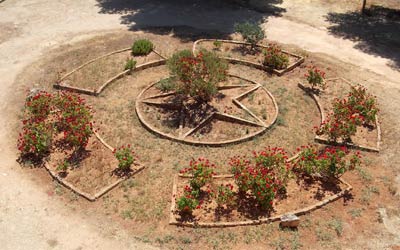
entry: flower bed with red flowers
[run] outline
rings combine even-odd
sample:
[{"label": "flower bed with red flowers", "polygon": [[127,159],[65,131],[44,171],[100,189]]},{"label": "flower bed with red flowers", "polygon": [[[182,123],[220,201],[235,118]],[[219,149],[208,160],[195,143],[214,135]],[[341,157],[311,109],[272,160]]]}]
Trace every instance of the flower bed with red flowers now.
[{"label": "flower bed with red flowers", "polygon": [[230,163],[232,175],[216,175],[214,171],[215,166],[205,159],[190,162],[190,167],[182,170],[178,180],[174,200],[173,224],[186,223],[207,223],[236,222],[263,219],[309,207],[342,192],[347,186],[338,179],[345,172],[352,170],[361,163],[359,153],[352,154],[346,147],[331,147],[319,149],[309,146],[304,146],[298,149],[299,157],[290,163],[284,149],[276,147],[268,147],[259,152],[254,152],[247,156],[238,156],[231,159]]},{"label": "flower bed with red flowers", "polygon": [[353,85],[343,78],[327,79],[326,87],[323,91],[319,92],[318,97],[313,94],[321,109],[323,119],[320,125],[314,127],[317,135],[316,139],[321,142],[339,144],[346,144],[363,149],[375,151],[379,151],[380,139],[380,129],[377,115],[379,111],[377,103],[376,97],[367,92],[366,88],[359,85]]},{"label": "flower bed with red flowers", "polygon": [[[134,162],[130,162],[135,158],[129,153],[127,160],[119,159],[119,153],[115,157],[112,150],[102,143],[94,133],[94,124],[92,110],[81,96],[68,92],[57,92],[52,94],[43,91],[27,98],[25,106],[22,130],[18,139],[17,146],[20,153],[20,158],[24,163],[45,164],[48,169],[61,178],[72,185],[80,192],[92,195],[96,194],[106,187],[113,184],[121,178],[117,173],[117,168],[123,169],[126,173],[134,171],[140,167]],[[122,151],[125,148],[121,148],[118,152]]]}]

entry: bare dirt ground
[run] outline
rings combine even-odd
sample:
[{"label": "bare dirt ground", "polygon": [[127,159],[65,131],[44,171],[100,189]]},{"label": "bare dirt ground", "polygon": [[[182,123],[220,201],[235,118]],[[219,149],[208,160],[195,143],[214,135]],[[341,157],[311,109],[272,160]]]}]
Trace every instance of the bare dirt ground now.
[{"label": "bare dirt ground", "polygon": [[[390,118],[384,125],[384,144],[382,162],[398,173],[399,158],[396,152],[400,147],[399,142],[394,139],[400,130],[394,124],[400,124],[400,119],[397,115],[399,110],[400,74],[396,65],[397,58],[389,53],[368,53],[357,47],[358,43],[330,33],[324,16],[329,12],[340,7],[329,7],[329,2],[306,5],[310,10],[303,15],[296,12],[303,6],[303,1],[285,1],[278,7],[286,10],[280,17],[263,14],[239,7],[225,7],[216,3],[202,4],[198,1],[160,3],[156,1],[138,1],[127,7],[124,1],[91,1],[8,0],[0,2],[0,107],[1,111],[0,148],[1,161],[0,168],[0,241],[3,249],[143,249],[149,248],[106,218],[99,218],[89,209],[79,213],[52,196],[57,187],[46,174],[38,170],[29,171],[30,175],[15,162],[16,157],[15,140],[9,133],[15,126],[20,105],[14,106],[16,102],[14,92],[22,92],[23,85],[13,85],[18,74],[31,64],[47,54],[52,49],[64,44],[71,44],[111,30],[144,29],[148,26],[191,26],[199,29],[226,32],[232,32],[232,23],[249,19],[261,20],[268,18],[263,26],[266,30],[269,39],[295,45],[312,52],[324,53],[357,67],[372,72],[369,79],[364,84],[371,89],[378,92],[378,98],[384,107],[383,114]],[[348,249],[380,249],[400,243],[399,227],[396,217],[386,216],[385,204],[379,204],[379,210],[387,231],[374,236],[370,235],[366,238],[359,235],[353,239],[355,244]],[[48,180],[41,186],[36,185],[38,179]],[[348,10],[341,6],[340,12],[344,13]],[[390,139],[385,146],[385,137]]]}]

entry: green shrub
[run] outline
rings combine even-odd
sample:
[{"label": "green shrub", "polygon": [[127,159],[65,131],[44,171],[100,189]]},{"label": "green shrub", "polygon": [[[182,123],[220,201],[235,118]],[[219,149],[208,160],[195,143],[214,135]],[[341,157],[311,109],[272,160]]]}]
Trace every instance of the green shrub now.
[{"label": "green shrub", "polygon": [[176,87],[175,84],[174,80],[170,78],[166,78],[161,80],[155,84],[155,87],[161,91],[162,92],[167,92],[175,90]]},{"label": "green shrub", "polygon": [[197,55],[193,55],[189,50],[185,50],[175,53],[167,62],[171,76],[175,81],[175,91],[180,94],[186,97],[188,96],[202,102],[209,102],[218,91],[217,84],[226,79],[228,66],[227,62],[219,57],[214,53],[202,49]]},{"label": "green shrub", "polygon": [[128,59],[125,65],[124,70],[130,70],[130,71],[134,69],[136,66],[137,61],[136,63],[136,61],[132,59]]},{"label": "green shrub", "polygon": [[132,164],[134,164],[136,159],[135,152],[131,150],[129,143],[127,146],[122,146],[115,150],[114,149],[114,154],[116,158],[118,161],[118,169],[125,171],[129,170]]},{"label": "green shrub", "polygon": [[132,46],[132,53],[134,56],[138,56],[147,55],[154,49],[154,45],[153,44],[150,40],[146,39],[141,39],[135,41]]},{"label": "green shrub", "polygon": [[265,34],[261,27],[257,24],[248,22],[243,22],[245,23],[241,23],[235,24],[234,30],[242,35],[243,39],[247,42],[251,44],[251,49],[255,49],[254,48],[258,42],[265,38]]}]

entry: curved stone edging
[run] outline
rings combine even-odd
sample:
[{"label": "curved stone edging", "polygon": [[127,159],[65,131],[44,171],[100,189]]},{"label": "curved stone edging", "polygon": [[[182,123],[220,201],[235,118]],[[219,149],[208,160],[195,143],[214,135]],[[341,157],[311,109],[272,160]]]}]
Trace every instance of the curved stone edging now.
[{"label": "curved stone edging", "polygon": [[[146,167],[141,165],[136,165],[139,167],[133,171],[130,176],[126,176],[105,187],[98,192],[94,194],[90,194],[81,190],[73,185],[73,184],[62,178],[54,171],[49,167],[47,161],[44,165],[45,168],[49,173],[52,177],[52,178],[56,180],[65,187],[82,197],[83,197],[90,201],[95,201],[99,198],[107,193],[120,184],[120,183],[143,170]],[[95,135],[98,140],[105,146],[112,151],[115,149],[108,144],[104,141],[104,140],[98,133],[94,132]]]},{"label": "curved stone edging", "polygon": [[[249,220],[230,222],[183,222],[177,221],[174,214],[176,211],[176,204],[177,186],[179,175],[177,175],[174,179],[172,194],[171,203],[169,224],[172,225],[191,227],[195,227],[216,228],[242,226],[253,225],[257,225],[265,223],[268,223],[280,220],[282,216],[289,214],[293,214],[298,216],[303,215],[309,213],[326,205],[340,198],[352,190],[353,187],[351,185],[341,178],[337,179],[342,183],[348,187],[336,194],[328,197],[321,201],[313,205],[303,208],[292,211],[286,213],[273,216],[256,220]],[[215,176],[212,178],[232,178],[232,176],[226,175],[220,176]]]},{"label": "curved stone edging", "polygon": [[152,67],[163,65],[166,63],[166,59],[159,59],[161,60],[156,60],[138,65],[134,69],[130,70],[126,70],[114,76],[109,79],[98,88],[97,90],[93,89],[93,90],[66,85],[57,83],[52,86],[57,89],[66,90],[83,94],[97,96],[107,87],[113,82],[118,79],[132,72],[136,72],[142,70]]},{"label": "curved stone edging", "polygon": [[[304,57],[294,54],[284,50],[282,50],[283,53],[289,55],[293,57],[298,58],[298,60],[290,65],[289,65],[284,69],[280,70],[274,69],[270,67],[265,66],[262,64],[240,59],[229,57],[222,56],[220,57],[232,63],[235,63],[244,65],[267,71],[273,72],[279,76],[281,76],[285,73],[291,70],[305,61]],[[212,39],[199,39],[194,42],[192,49],[193,54],[195,54],[198,43],[208,41],[219,41],[225,43],[237,44],[244,45],[250,45],[250,43],[232,40]],[[269,46],[262,45],[260,44],[255,45],[258,47],[265,48],[265,49],[269,47]]]},{"label": "curved stone edging", "polygon": [[154,49],[151,51],[161,58],[160,60],[156,60],[138,65],[132,70],[125,70],[112,77],[104,82],[99,88],[95,89],[91,89],[83,88],[62,84],[62,81],[77,71],[90,64],[96,61],[110,56],[116,54],[131,50],[131,48],[126,48],[117,50],[98,57],[93,59],[86,62],[69,72],[59,79],[57,81],[53,86],[54,88],[59,89],[66,90],[83,94],[96,96],[100,94],[109,84],[123,76],[131,72],[139,71],[153,66],[158,66],[158,63],[165,61],[167,59],[163,55]]},{"label": "curved stone edging", "polygon": [[[320,136],[316,135],[314,138],[314,140],[320,143],[337,146],[338,145],[344,145],[353,148],[366,151],[379,153],[380,151],[381,139],[381,130],[379,121],[379,117],[377,114],[375,123],[377,131],[377,138],[376,147],[371,147],[362,145],[358,145],[353,143],[345,142],[333,142]],[[321,121],[322,123],[326,118],[326,116],[319,99],[320,98],[307,87],[301,83],[298,83],[298,87],[309,94],[313,99],[316,104],[318,109],[320,113]],[[335,78],[331,78],[324,81],[330,81],[339,79],[344,81],[348,85],[352,86],[352,84],[347,80],[343,78],[339,77]]]},{"label": "curved stone edging", "polygon": [[140,103],[141,101],[140,97],[149,89],[154,86],[157,82],[151,84],[141,91],[136,100],[135,105],[135,110],[140,122],[149,130],[157,134],[162,137],[170,139],[174,141],[186,143],[190,145],[200,145],[217,146],[215,147],[242,142],[250,139],[265,132],[266,130],[270,129],[275,122],[278,116],[279,110],[277,103],[275,99],[271,93],[261,84],[252,80],[246,79],[242,77],[231,74],[228,74],[228,76],[238,78],[253,83],[251,84],[259,85],[267,94],[271,99],[273,103],[275,111],[274,116],[272,120],[269,124],[265,125],[264,129],[236,139],[227,140],[223,141],[214,141],[204,142],[179,138],[166,133],[160,131],[145,121],[144,117],[139,108]]}]

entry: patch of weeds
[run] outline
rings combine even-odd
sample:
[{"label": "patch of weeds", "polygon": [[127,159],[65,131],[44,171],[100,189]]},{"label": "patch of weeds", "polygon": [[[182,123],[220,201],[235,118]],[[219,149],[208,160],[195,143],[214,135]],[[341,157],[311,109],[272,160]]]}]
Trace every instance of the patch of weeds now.
[{"label": "patch of weeds", "polygon": [[300,227],[303,228],[310,228],[312,226],[312,222],[310,218],[308,217],[307,217],[300,223]]},{"label": "patch of weeds", "polygon": [[59,183],[55,181],[54,184],[54,188],[55,194],[60,195],[62,195],[64,192],[63,188],[60,183]]},{"label": "patch of weeds", "polygon": [[299,238],[299,233],[296,231],[295,230],[292,234],[292,237],[290,241],[291,245],[291,249],[293,250],[297,250],[302,248],[303,245],[300,243]]},{"label": "patch of weeds", "polygon": [[280,236],[279,237],[279,238],[271,242],[270,245],[273,247],[277,250],[283,250],[287,249],[285,245],[286,239],[284,237]]},{"label": "patch of weeds", "polygon": [[286,126],[286,122],[282,116],[280,115],[279,115],[276,120],[276,125],[279,126]]},{"label": "patch of weeds", "polygon": [[359,208],[357,209],[352,209],[347,212],[353,217],[351,218],[356,218],[361,217],[362,212],[363,210]]},{"label": "patch of weeds", "polygon": [[285,87],[279,87],[276,92],[277,96],[281,96],[288,91],[287,90]]},{"label": "patch of weeds", "polygon": [[180,243],[181,242],[184,244],[191,244],[192,243],[192,239],[189,237],[180,237],[179,241],[180,239]]},{"label": "patch of weeds", "polygon": [[331,242],[333,240],[333,236],[326,228],[324,229],[320,227],[319,227],[315,230],[318,241],[319,241],[323,244],[325,244]]},{"label": "patch of weeds", "polygon": [[336,232],[337,236],[341,236],[343,232],[343,223],[341,219],[339,218],[335,218],[333,219],[328,223],[329,227],[330,227]]},{"label": "patch of weeds", "polygon": [[358,166],[357,168],[356,166],[356,169],[358,173],[362,180],[369,182],[373,181],[372,180],[372,178],[371,174],[364,169]]},{"label": "patch of weeds", "polygon": [[168,243],[175,239],[174,236],[170,235],[166,235],[162,238],[157,237],[155,240],[155,241],[161,245],[167,244]]},{"label": "patch of weeds", "polygon": [[133,179],[129,179],[127,180],[123,182],[122,182],[121,186],[122,186],[124,192],[126,192],[130,189],[134,187],[135,187],[136,183]]},{"label": "patch of weeds", "polygon": [[152,241],[148,238],[150,237],[144,236],[134,236],[134,239],[140,241],[144,243],[152,243]]},{"label": "patch of weeds", "polygon": [[248,101],[251,103],[253,103],[255,95],[255,92],[250,92],[252,93],[248,94]]},{"label": "patch of weeds", "polygon": [[263,232],[260,227],[255,227],[245,232],[244,237],[244,242],[247,244],[249,244],[253,242],[259,242],[261,240]]},{"label": "patch of weeds", "polygon": [[371,199],[372,194],[379,194],[380,192],[378,188],[374,186],[370,186],[362,190],[362,194],[360,199],[363,204],[369,204],[369,203]]},{"label": "patch of weeds", "polygon": [[131,219],[133,219],[132,211],[130,210],[124,210],[123,212],[122,210],[121,216],[124,220]]}]

